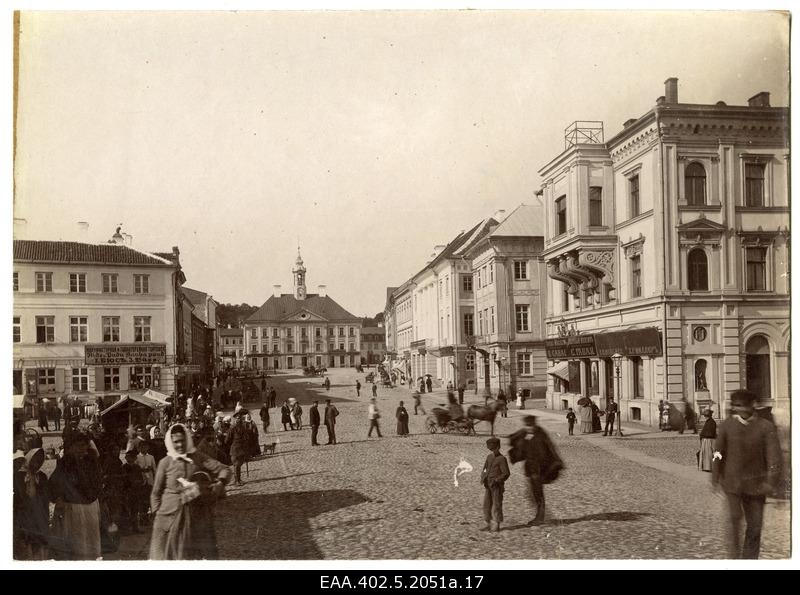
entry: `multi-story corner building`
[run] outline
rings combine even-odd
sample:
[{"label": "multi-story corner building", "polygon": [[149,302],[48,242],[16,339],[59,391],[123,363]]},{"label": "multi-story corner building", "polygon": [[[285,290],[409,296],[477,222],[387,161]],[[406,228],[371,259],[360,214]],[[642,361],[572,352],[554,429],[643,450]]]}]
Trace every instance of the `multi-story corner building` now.
[{"label": "multi-story corner building", "polygon": [[474,312],[464,313],[465,332],[474,333],[474,345],[477,356],[477,385],[496,395],[500,388],[512,395],[520,388],[533,398],[544,398],[546,389],[545,318],[546,269],[541,257],[544,241],[544,205],[537,204],[519,206],[498,225],[492,227],[464,254],[472,266],[472,276],[462,277],[462,289],[471,289],[474,296]]},{"label": "multi-story corner building", "polygon": [[[201,372],[202,382],[206,382],[218,374],[220,361],[218,349],[218,333],[216,311],[217,303],[211,296],[206,293],[183,286],[181,290],[192,306],[192,316],[198,318],[204,328],[201,330],[200,326],[195,323],[197,330],[192,333],[199,336],[193,338],[194,351],[192,360],[197,364],[201,364]],[[204,337],[205,344],[201,354],[198,350],[199,344],[198,340],[201,333]]]},{"label": "multi-story corner building", "polygon": [[604,143],[601,123],[577,122],[566,130],[564,151],[541,169],[546,226],[543,256],[548,270],[547,350],[550,363],[547,396],[550,407],[571,407],[580,396],[596,396],[602,407],[608,394],[620,396],[622,418],[656,425],[660,399],[684,408],[683,398],[697,410],[711,405],[716,416],[727,414],[729,392],[745,386],[758,394],[763,405],[771,406],[779,426],[789,424],[789,283],[788,108],[770,106],[768,92],[757,93],[746,106],[680,103],[676,78],[666,80],[666,92],[644,116],[626,121],[619,133]]},{"label": "multi-story corner building", "polygon": [[348,312],[325,293],[325,286],[319,286],[319,294],[308,294],[306,287],[306,270],[299,252],[293,270],[293,294],[281,294],[279,285],[274,286],[273,295],[253,314],[244,323],[245,356],[250,368],[278,370],[308,367],[351,367],[360,363],[362,321]]},{"label": "multi-story corner building", "polygon": [[244,330],[241,328],[219,328],[219,345],[218,350],[221,355],[222,365],[223,369],[234,369],[244,367],[246,363],[244,340]]},{"label": "multi-story corner building", "polygon": [[13,247],[13,377],[15,393],[26,395],[30,413],[45,396],[54,401],[60,397],[71,396],[93,399],[101,395],[108,404],[122,395],[152,388],[168,394],[175,390],[177,288],[183,281],[183,274],[177,261],[126,246],[119,229],[110,242],[101,244],[59,241],[15,240]]},{"label": "multi-story corner building", "polygon": [[377,327],[362,327],[360,334],[360,359],[362,364],[374,365],[382,362],[386,352],[386,328],[379,326]]}]

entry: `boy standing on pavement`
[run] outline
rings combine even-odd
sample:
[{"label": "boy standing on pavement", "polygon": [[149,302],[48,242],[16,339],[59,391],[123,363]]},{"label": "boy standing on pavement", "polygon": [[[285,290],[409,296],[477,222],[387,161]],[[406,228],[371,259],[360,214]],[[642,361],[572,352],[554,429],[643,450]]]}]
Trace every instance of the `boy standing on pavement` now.
[{"label": "boy standing on pavement", "polygon": [[568,432],[570,436],[572,436],[575,423],[576,423],[576,416],[572,408],[569,408],[567,413],[566,418],[568,422]]},{"label": "boy standing on pavement", "polygon": [[[758,397],[748,390],[736,390],[731,393],[731,404],[734,415],[722,422],[716,439],[712,463],[712,481],[715,491],[721,488],[725,493],[729,510],[729,522],[726,530],[729,557],[733,559],[759,559],[765,499],[775,491],[780,476],[781,462],[781,451],[775,426],[770,422],[754,414],[754,402]],[[742,545],[740,531],[743,518],[747,524]]]},{"label": "boy standing on pavement", "polygon": [[503,519],[503,512],[502,507],[505,481],[510,477],[510,471],[506,458],[500,452],[500,439],[493,437],[486,441],[487,448],[491,451],[484,464],[480,480],[485,489],[483,507],[485,525],[481,530],[498,532]]}]

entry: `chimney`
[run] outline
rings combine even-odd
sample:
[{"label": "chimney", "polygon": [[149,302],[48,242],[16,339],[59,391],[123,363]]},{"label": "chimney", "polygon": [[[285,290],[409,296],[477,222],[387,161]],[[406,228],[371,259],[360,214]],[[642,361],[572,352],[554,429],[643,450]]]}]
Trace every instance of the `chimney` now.
[{"label": "chimney", "polygon": [[124,243],[127,246],[132,246],[132,243],[133,237],[131,234],[123,233]]},{"label": "chimney", "polygon": [[79,241],[88,241],[89,223],[84,221],[78,221],[76,225],[77,225],[77,233]]},{"label": "chimney", "polygon": [[281,295],[281,285],[277,284],[273,286],[273,296],[276,297],[280,297]]},{"label": "chimney", "polygon": [[674,77],[670,77],[665,82],[665,102],[668,104],[678,104],[678,79]]},{"label": "chimney", "polygon": [[627,128],[628,127],[637,121],[637,119],[636,118],[632,118],[627,120],[623,123],[623,128]]},{"label": "chimney", "polygon": [[445,248],[447,246],[443,245],[436,245],[433,250],[434,250],[433,254],[431,256],[432,259],[439,255]]},{"label": "chimney", "polygon": [[124,244],[124,238],[121,233],[121,226],[118,226],[109,243],[120,245]]},{"label": "chimney", "polygon": [[25,239],[24,235],[25,236],[27,228],[27,220],[23,218],[14,218],[13,223],[13,233],[14,239]]},{"label": "chimney", "polygon": [[770,92],[763,91],[758,93],[752,97],[748,101],[748,107],[770,107]]},{"label": "chimney", "polygon": [[661,95],[663,96],[659,96],[656,100],[656,105],[664,105],[665,101],[665,96]]},{"label": "chimney", "polygon": [[501,223],[505,217],[505,215],[506,211],[503,209],[499,209],[501,210],[498,210],[494,213],[493,218],[499,223]]},{"label": "chimney", "polygon": [[326,285],[318,285],[318,293],[320,297],[326,297],[327,293],[326,292]]}]

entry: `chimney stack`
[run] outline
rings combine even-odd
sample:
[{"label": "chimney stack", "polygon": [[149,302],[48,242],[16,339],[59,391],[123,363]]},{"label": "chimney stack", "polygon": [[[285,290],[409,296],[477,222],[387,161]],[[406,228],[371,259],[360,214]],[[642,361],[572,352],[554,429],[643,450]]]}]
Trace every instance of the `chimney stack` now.
[{"label": "chimney stack", "polygon": [[124,245],[124,238],[121,233],[121,226],[118,226],[109,243],[120,245]]},{"label": "chimney stack", "polygon": [[748,101],[748,107],[770,107],[770,92],[762,91],[752,97]]},{"label": "chimney stack", "polygon": [[88,241],[89,223],[84,221],[77,221],[77,229],[78,239],[81,241]]},{"label": "chimney stack", "polygon": [[132,245],[133,236],[131,234],[123,233],[124,243],[126,246],[131,247]]},{"label": "chimney stack", "polygon": [[494,213],[493,218],[499,223],[501,223],[505,217],[505,215],[506,211],[503,209],[499,209],[501,210],[498,210]]},{"label": "chimney stack", "polygon": [[318,293],[320,297],[326,297],[326,285],[318,285]]},{"label": "chimney stack", "polygon": [[277,284],[279,285],[273,285],[273,296],[276,297],[280,297],[281,295],[281,285]]},{"label": "chimney stack", "polygon": [[665,82],[665,103],[670,104],[678,104],[678,79],[674,77],[670,77]]}]

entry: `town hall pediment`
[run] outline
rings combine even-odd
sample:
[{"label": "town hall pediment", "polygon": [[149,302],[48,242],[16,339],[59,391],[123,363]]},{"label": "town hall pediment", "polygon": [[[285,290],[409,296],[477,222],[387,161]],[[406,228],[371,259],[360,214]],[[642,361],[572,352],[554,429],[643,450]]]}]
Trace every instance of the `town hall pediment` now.
[{"label": "town hall pediment", "polygon": [[283,318],[281,322],[328,322],[327,319],[306,309],[300,310],[302,311],[292,313]]}]

